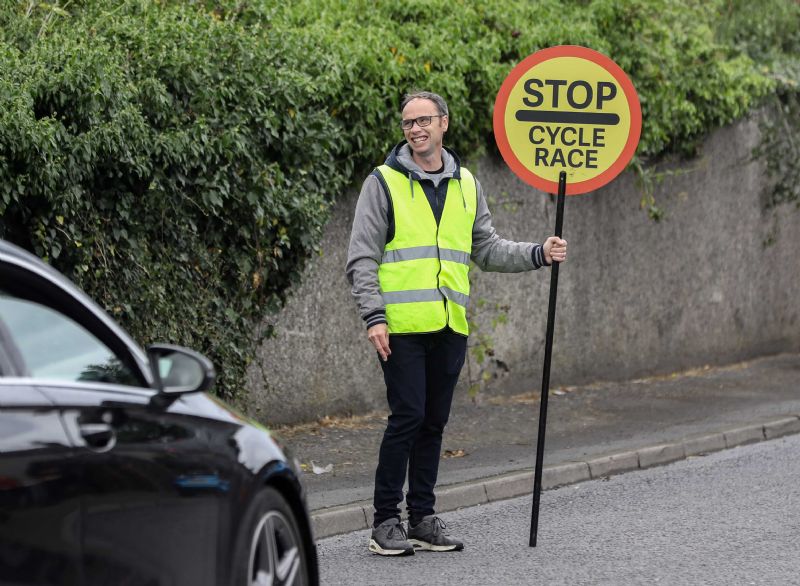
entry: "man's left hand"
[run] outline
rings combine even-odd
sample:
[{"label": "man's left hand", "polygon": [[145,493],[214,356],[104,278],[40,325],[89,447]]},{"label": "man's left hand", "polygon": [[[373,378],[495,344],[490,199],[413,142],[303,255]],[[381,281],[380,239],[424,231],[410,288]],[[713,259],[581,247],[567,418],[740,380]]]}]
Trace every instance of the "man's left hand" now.
[{"label": "man's left hand", "polygon": [[545,261],[549,264],[556,262],[560,263],[566,261],[567,253],[567,241],[554,236],[548,238],[543,245],[543,254]]}]

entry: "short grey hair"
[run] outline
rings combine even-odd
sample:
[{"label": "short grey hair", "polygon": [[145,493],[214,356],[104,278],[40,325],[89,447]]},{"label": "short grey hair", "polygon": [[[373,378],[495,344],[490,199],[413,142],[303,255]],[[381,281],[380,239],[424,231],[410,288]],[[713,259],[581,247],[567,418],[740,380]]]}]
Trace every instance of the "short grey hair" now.
[{"label": "short grey hair", "polygon": [[435,93],[427,91],[415,91],[405,95],[401,103],[400,108],[401,114],[404,109],[412,100],[419,99],[424,99],[432,101],[436,106],[439,115],[444,116],[449,116],[449,113],[447,105],[444,99],[439,95]]}]

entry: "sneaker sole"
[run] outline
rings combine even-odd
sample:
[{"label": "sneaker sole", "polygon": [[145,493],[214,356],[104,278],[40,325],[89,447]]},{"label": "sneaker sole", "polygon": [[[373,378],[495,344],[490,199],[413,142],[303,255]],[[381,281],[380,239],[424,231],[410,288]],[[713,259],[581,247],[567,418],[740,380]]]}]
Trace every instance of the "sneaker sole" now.
[{"label": "sneaker sole", "polygon": [[383,549],[374,539],[370,539],[370,542],[368,548],[370,552],[384,556],[406,556],[415,554],[415,550],[413,546],[406,549]]},{"label": "sneaker sole", "polygon": [[442,546],[433,544],[415,539],[408,539],[414,548],[426,551],[439,552],[460,551],[464,549],[464,545],[446,545]]}]

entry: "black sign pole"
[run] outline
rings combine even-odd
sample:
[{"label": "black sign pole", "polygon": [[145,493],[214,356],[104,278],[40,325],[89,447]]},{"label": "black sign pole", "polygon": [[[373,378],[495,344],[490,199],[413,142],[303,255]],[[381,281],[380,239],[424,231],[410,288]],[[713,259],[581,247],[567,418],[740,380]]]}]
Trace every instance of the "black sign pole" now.
[{"label": "black sign pole", "polygon": [[[555,317],[559,266],[559,262],[552,262],[548,313],[540,408],[534,483],[532,517],[530,533],[529,547],[536,547],[537,539],[543,458],[550,377],[550,370]],[[561,171],[559,179],[555,231],[555,236],[561,238],[562,234],[563,217],[566,185],[566,171]]]}]

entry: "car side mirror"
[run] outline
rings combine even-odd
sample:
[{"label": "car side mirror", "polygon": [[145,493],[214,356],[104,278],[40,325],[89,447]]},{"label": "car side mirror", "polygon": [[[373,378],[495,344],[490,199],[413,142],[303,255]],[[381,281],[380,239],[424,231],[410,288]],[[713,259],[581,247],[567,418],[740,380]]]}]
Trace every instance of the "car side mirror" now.
[{"label": "car side mirror", "polygon": [[216,373],[212,362],[204,356],[192,350],[178,346],[166,344],[155,344],[148,346],[147,351],[154,379],[156,382],[159,393],[175,395],[208,390],[216,380]]}]

